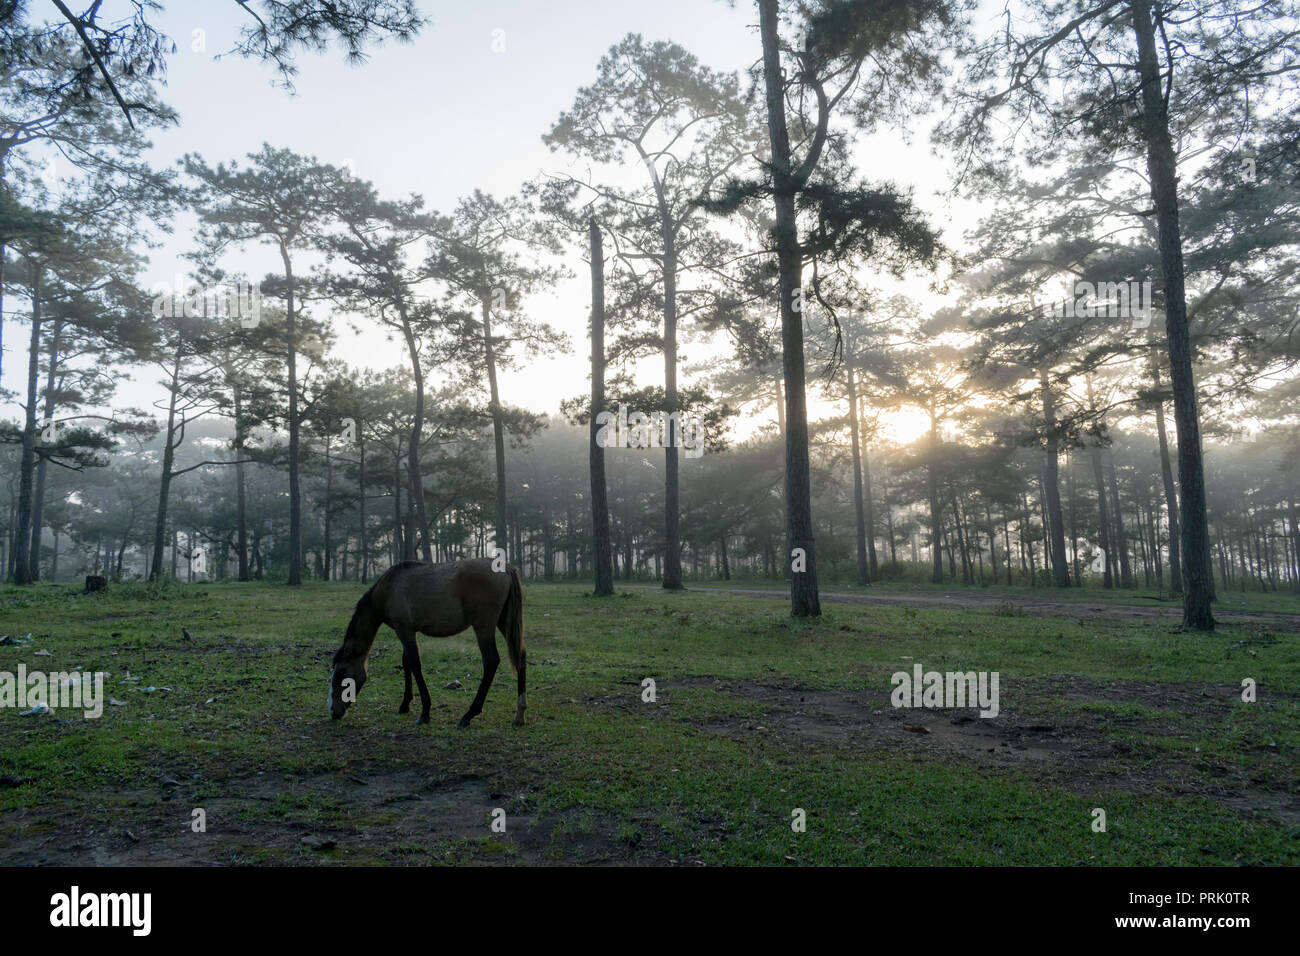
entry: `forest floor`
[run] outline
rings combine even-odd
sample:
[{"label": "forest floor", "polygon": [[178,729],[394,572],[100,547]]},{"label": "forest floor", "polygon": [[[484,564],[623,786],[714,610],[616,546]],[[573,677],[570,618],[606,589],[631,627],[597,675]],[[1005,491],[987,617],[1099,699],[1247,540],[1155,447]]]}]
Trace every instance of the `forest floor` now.
[{"label": "forest floor", "polygon": [[[579,584],[526,585],[529,725],[512,727],[514,679],[504,663],[481,716],[464,732],[454,726],[478,686],[479,658],[472,634],[420,641],[434,706],[430,726],[397,712],[402,690],[399,643],[381,630],[358,704],[339,722],[325,711],[330,661],[361,588],[354,584],[312,584],[296,590],[270,584],[121,585],[87,596],[69,584],[26,588],[0,587],[0,632],[21,642],[0,647],[0,672],[106,671],[104,715],[94,720],[71,708],[29,717],[0,706],[0,864],[852,864],[1300,864],[1300,617],[1277,595],[1232,595],[1216,613],[1224,623],[1212,634],[1178,633],[1176,605],[1143,606],[1089,593],[1053,602],[1008,589],[885,589],[829,592],[819,620],[794,621],[779,601],[736,587],[678,591],[620,586],[617,596],[594,600]],[[924,670],[999,672],[999,714],[984,719],[973,709],[895,709],[891,674]],[[1256,682],[1258,702],[1242,701],[1245,679]],[[1094,831],[1097,808],[1106,811],[1106,832]],[[645,700],[645,678],[655,680],[655,701]],[[802,809],[807,830],[791,829]]]},{"label": "forest floor", "polygon": [[[963,587],[936,585],[879,584],[842,590],[835,585],[820,591],[821,601],[935,608],[991,608],[1012,613],[1018,608],[1026,614],[1122,620],[1163,620],[1176,624],[1182,619],[1181,597],[1152,590],[1081,588],[1076,589]],[[1300,634],[1300,596],[1284,592],[1245,592],[1227,590],[1213,608],[1216,621],[1228,626],[1264,626],[1281,631]],[[790,600],[789,584],[712,582],[697,588],[728,593]],[[653,589],[658,586],[632,583],[622,587]]]}]

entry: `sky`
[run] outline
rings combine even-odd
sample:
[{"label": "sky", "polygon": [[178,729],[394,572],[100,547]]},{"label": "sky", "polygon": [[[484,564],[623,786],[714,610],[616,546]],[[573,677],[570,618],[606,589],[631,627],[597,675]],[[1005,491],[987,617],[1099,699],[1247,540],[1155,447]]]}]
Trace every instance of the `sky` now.
[{"label": "sky", "polygon": [[[413,42],[370,47],[365,64],[350,66],[337,44],[325,53],[300,52],[293,94],[275,86],[279,76],[271,66],[232,56],[213,58],[233,45],[245,15],[236,4],[170,0],[154,22],[177,43],[160,96],[180,113],[180,126],[153,134],[152,163],[170,166],[187,153],[198,153],[211,164],[245,157],[266,142],[350,168],[389,198],[418,192],[432,209],[447,210],[474,188],[504,196],[540,173],[566,169],[567,159],[548,150],[540,138],[582,86],[593,81],[600,56],[628,33],[641,33],[647,40],[672,39],[715,70],[744,71],[760,56],[755,7],[743,0],[732,7],[717,0],[665,0],[652,4],[613,0],[488,1],[420,4],[431,21]],[[572,354],[540,358],[502,377],[502,400],[540,412],[557,412],[561,400],[586,390],[589,281],[578,251],[566,261],[575,276],[529,303],[531,313],[570,334]],[[915,188],[916,199],[952,239],[955,223],[972,221],[971,212],[935,194],[947,186],[943,163],[931,153],[923,123],[909,145],[896,132],[874,136],[858,149],[864,175]],[[160,246],[151,253],[144,285],[171,284],[187,264],[179,257],[194,245],[198,222],[189,214],[174,221],[172,235],[159,223],[144,237]],[[354,333],[340,320],[335,352],[352,364],[378,369],[406,363],[403,348],[377,332]],[[271,246],[256,246],[222,261],[228,268],[258,277],[281,269],[278,255]],[[4,386],[19,391],[26,365],[25,338],[13,325],[5,337]],[[120,387],[115,405],[147,407],[160,394],[144,368]],[[907,439],[916,426],[905,416],[894,418],[894,437]],[[700,345],[683,346],[682,367],[705,358]],[[812,418],[832,412],[813,395]],[[912,292],[923,297],[927,282],[919,279]]]}]

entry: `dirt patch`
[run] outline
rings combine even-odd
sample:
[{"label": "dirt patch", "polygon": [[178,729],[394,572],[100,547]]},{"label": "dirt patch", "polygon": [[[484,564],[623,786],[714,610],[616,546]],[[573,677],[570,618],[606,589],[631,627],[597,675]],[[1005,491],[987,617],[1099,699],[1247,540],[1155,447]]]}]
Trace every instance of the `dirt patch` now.
[{"label": "dirt patch", "polygon": [[[1220,714],[1240,703],[1241,686],[1229,683],[1140,681],[1136,680],[1114,680],[1103,683],[1096,683],[1069,676],[1057,677],[1040,677],[1020,682],[1027,692],[1036,697],[1051,697],[1088,703],[1131,704],[1150,711],[1163,710]],[[1300,695],[1270,686],[1269,695],[1276,700],[1297,700]]]},{"label": "dirt patch", "polygon": [[1244,815],[1269,819],[1278,820],[1290,827],[1300,827],[1300,794],[1279,792],[1252,788],[1245,788],[1239,791],[1227,793],[1219,797],[1223,803]]},{"label": "dirt patch", "polygon": [[783,746],[823,745],[832,748],[901,750],[914,753],[945,752],[980,764],[1006,766],[1064,758],[1084,752],[1083,745],[1064,736],[1054,727],[1043,725],[1019,725],[1003,715],[981,719],[973,709],[917,709],[892,707],[888,692],[858,692],[832,691],[708,678],[692,678],[661,685],[670,695],[673,686],[704,687],[744,699],[763,703],[765,710],[761,717],[741,717],[704,721],[697,729],[735,739],[774,741]]},{"label": "dirt patch", "polygon": [[[216,782],[161,776],[157,789],[121,791],[56,812],[46,805],[32,810],[33,826],[25,827],[23,809],[9,818],[0,865],[162,865],[319,864],[381,861],[398,864],[501,862],[548,865],[570,863],[616,865],[664,862],[636,853],[635,840],[620,839],[616,822],[593,811],[562,819],[537,813],[531,792],[499,792],[491,779],[471,776],[440,777],[412,769],[295,775],[263,773]],[[192,831],[193,809],[204,809],[207,832]],[[505,832],[492,831],[493,811],[504,810]]]},{"label": "dirt patch", "polygon": [[[1167,716],[1156,711],[1203,715],[1216,721],[1236,705],[1241,690],[1233,685],[1123,681],[1095,684],[1072,678],[1037,678],[1001,684],[1002,710],[996,718],[980,718],[974,709],[894,708],[887,691],[815,690],[788,684],[704,677],[660,681],[659,691],[669,706],[635,710],[671,720],[673,688],[703,688],[762,705],[761,714],[687,721],[698,732],[718,734],[748,746],[803,752],[810,750],[923,754],[955,765],[1028,770],[1066,789],[1092,794],[1107,789],[1138,793],[1161,791],[1216,799],[1240,813],[1294,826],[1300,819],[1300,793],[1261,789],[1236,772],[1211,773],[1212,786],[1187,771],[1184,757],[1147,750],[1101,731],[1119,727],[1140,738],[1143,732],[1165,733]],[[1036,701],[1061,698],[1086,703],[1131,704],[1151,713],[1117,716],[1101,711],[1047,719],[1035,714]],[[589,699],[587,704],[631,709],[627,694]],[[1004,705],[1009,699],[1019,702],[1014,710]]]}]

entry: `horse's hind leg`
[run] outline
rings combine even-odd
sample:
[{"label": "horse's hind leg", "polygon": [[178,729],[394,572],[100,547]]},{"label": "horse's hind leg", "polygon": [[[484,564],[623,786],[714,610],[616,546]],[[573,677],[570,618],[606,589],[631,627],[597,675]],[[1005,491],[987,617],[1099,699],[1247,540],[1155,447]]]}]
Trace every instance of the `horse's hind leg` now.
[{"label": "horse's hind leg", "polygon": [[469,709],[459,722],[461,728],[468,727],[471,719],[481,713],[483,704],[499,664],[499,655],[496,645],[494,623],[474,627],[483,663],[483,675],[476,695]]},{"label": "horse's hind leg", "polygon": [[413,675],[420,693],[422,704],[422,713],[419,723],[428,723],[430,719],[431,698],[423,674],[416,634],[414,631],[397,631],[398,635],[403,647],[403,662],[405,673],[405,696],[399,712],[407,712],[412,695],[411,690],[411,680]]},{"label": "horse's hind leg", "polygon": [[521,648],[517,679],[517,699],[516,714],[514,722],[514,726],[521,726],[525,724],[526,698],[526,651]]}]

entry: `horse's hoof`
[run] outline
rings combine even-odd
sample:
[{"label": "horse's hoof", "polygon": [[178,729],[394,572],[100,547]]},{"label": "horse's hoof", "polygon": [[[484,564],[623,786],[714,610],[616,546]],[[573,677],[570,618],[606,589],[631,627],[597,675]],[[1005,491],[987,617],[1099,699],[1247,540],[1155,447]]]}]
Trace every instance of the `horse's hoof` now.
[{"label": "horse's hoof", "polygon": [[398,712],[400,714],[405,714],[409,712],[410,709],[408,704],[404,704],[399,707]]},{"label": "horse's hoof", "polygon": [[515,726],[524,726],[526,722],[522,716],[519,716],[514,719],[513,724]]},{"label": "horse's hoof", "polygon": [[459,729],[467,729],[470,725],[470,718],[464,717],[459,721],[457,725]]},{"label": "horse's hoof", "polygon": [[430,723],[430,717],[428,713],[424,713],[426,714],[422,714],[417,723],[426,724]]}]

